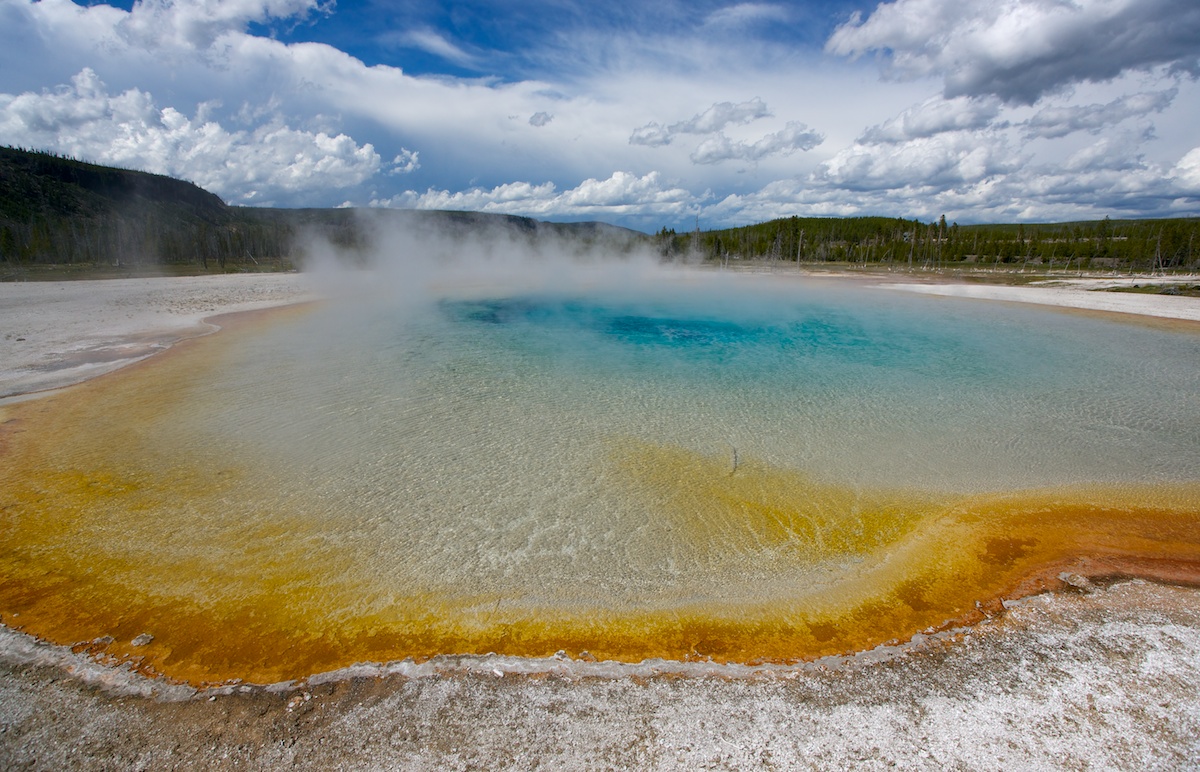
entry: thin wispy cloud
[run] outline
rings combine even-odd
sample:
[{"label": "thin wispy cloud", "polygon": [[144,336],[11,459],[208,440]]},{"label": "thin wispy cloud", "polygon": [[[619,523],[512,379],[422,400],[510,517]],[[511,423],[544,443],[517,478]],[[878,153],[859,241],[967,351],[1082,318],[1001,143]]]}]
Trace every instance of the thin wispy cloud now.
[{"label": "thin wispy cloud", "polygon": [[455,64],[474,67],[478,64],[477,58],[434,30],[424,28],[400,32],[390,32],[378,37],[381,43],[391,46],[412,48],[423,51]]},{"label": "thin wispy cloud", "polygon": [[761,3],[740,3],[735,5],[720,8],[712,12],[705,18],[704,26],[714,29],[725,30],[731,27],[741,27],[761,23],[788,21],[789,13],[787,7],[781,4]]}]

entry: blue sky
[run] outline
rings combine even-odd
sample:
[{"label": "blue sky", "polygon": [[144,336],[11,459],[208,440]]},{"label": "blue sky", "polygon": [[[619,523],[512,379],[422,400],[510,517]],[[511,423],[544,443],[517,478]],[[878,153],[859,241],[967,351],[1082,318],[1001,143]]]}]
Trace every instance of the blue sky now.
[{"label": "blue sky", "polygon": [[55,150],[92,160],[187,178],[235,204],[470,209],[562,220],[600,220],[646,230],[737,225],[783,216],[889,215],[974,222],[1200,215],[1200,5],[1193,0],[926,0],[794,2],[466,2],[271,0],[155,0],[119,4],[0,0],[0,143]]}]

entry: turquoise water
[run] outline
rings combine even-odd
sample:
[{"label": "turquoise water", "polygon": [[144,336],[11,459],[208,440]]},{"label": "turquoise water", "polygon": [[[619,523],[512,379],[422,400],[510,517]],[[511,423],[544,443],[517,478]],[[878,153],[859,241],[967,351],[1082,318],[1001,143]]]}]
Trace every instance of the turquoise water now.
[{"label": "turquoise water", "polygon": [[622,284],[590,278],[548,288],[449,285],[437,292],[391,283],[397,276],[370,275],[322,304],[190,344],[158,360],[23,409],[29,431],[11,434],[13,468],[0,471],[9,523],[0,598],[43,636],[63,642],[153,633],[154,644],[127,652],[192,682],[233,678],[280,680],[361,662],[493,651],[527,658],[591,652],[604,659],[717,657],[746,662],[860,651],[922,631],[964,623],[1032,577],[1116,565],[1193,565],[1200,545],[1200,334],[1029,307],[923,296],[836,281],[665,274]]},{"label": "turquoise water", "polygon": [[923,297],[823,283],[712,280],[679,286],[449,298],[426,304],[392,305],[386,296],[331,305],[297,324],[249,342],[238,366],[221,375],[220,394],[246,396],[232,404],[230,430],[274,441],[304,434],[342,453],[360,445],[377,453],[406,455],[423,435],[460,436],[516,454],[523,446],[536,457],[546,443],[591,444],[620,433],[709,453],[741,452],[842,482],[923,485],[965,491],[1083,481],[1190,479],[1200,465],[1200,337],[1026,307]]},{"label": "turquoise water", "polygon": [[360,546],[368,563],[406,587],[457,588],[466,593],[508,588],[527,600],[548,591],[558,603],[574,594],[638,603],[652,587],[655,597],[696,593],[697,582],[737,574],[736,592],[785,580],[798,569],[749,550],[702,558],[670,536],[657,501],[632,493],[613,461],[629,441],[679,448],[727,464],[730,472],[751,461],[852,489],[889,488],[966,493],[1102,482],[1163,482],[1195,479],[1200,460],[1200,336],[1003,304],[932,298],[824,281],[727,280],[717,277],[633,287],[451,293],[421,302],[398,302],[385,291],[329,303],[300,319],[244,339],[194,399],[181,436],[266,465],[271,484],[300,498],[336,539]]}]

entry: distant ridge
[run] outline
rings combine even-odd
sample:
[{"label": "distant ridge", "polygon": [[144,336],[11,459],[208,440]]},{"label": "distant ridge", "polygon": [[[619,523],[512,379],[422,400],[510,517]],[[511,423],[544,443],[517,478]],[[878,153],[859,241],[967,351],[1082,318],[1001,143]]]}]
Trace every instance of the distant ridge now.
[{"label": "distant ridge", "polygon": [[647,242],[644,234],[599,222],[551,223],[512,215],[448,211],[253,208],[228,206],[217,196],[191,183],[161,175],[94,164],[45,152],[0,146],[0,279],[24,277],[32,267],[100,267],[109,273],[169,269],[182,271],[275,270],[291,268],[316,236],[350,251],[368,248],[371,236],[368,223],[403,225],[460,238],[504,234],[535,241],[551,238],[588,243],[601,241],[623,249]]}]

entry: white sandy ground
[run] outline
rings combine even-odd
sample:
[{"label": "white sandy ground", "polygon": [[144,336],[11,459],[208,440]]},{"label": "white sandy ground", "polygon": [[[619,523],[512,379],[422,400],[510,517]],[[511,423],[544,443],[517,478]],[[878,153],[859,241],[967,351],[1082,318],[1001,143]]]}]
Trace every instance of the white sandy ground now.
[{"label": "white sandy ground", "polygon": [[120,680],[63,649],[0,630],[0,767],[7,769],[547,769],[551,770],[844,769],[1195,769],[1200,762],[1200,610],[1196,591],[1130,581],[1086,594],[1040,596],[1011,604],[1004,617],[946,641],[929,641],[869,656],[767,674],[643,675],[580,676],[569,663],[549,661],[540,675],[514,674],[501,657],[453,660],[415,675],[368,675],[263,689],[242,686],[152,699],[127,693],[162,688],[127,678],[125,687],[98,686]]},{"label": "white sandy ground", "polygon": [[313,298],[309,277],[295,273],[271,274],[233,274],[212,276],[53,282],[22,282],[0,283],[0,398],[64,386],[110,371],[164,349],[179,340],[217,329],[201,320],[214,314],[259,309]]},{"label": "white sandy ground", "polygon": [[1110,288],[1139,285],[1175,283],[1200,284],[1200,275],[1164,277],[1101,277],[1055,280],[1051,283],[1020,286],[952,283],[940,284],[906,283],[882,283],[881,287],[934,295],[1027,303],[1088,310],[1149,316],[1161,318],[1200,321],[1200,299],[1194,297],[1100,291]]},{"label": "white sandy ground", "polygon": [[[471,769],[882,769],[894,766],[923,769],[1200,769],[1200,591],[1130,581],[1109,589],[1034,598],[1014,604],[1001,617],[964,634],[790,669],[760,670],[647,663],[637,666],[479,657],[362,667],[270,688],[230,687],[205,693],[141,678],[0,626],[0,769]],[[309,299],[314,291],[302,275],[265,275],[0,285],[0,396],[70,384],[147,355],[182,337],[204,332],[203,316]],[[1200,299],[1093,292],[1073,288],[908,284],[901,289],[1200,320]]]}]

